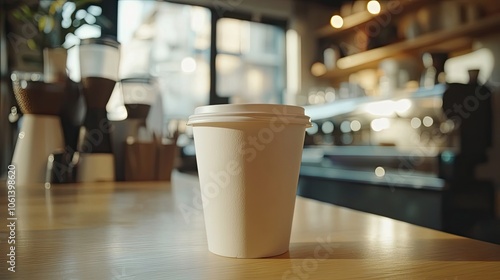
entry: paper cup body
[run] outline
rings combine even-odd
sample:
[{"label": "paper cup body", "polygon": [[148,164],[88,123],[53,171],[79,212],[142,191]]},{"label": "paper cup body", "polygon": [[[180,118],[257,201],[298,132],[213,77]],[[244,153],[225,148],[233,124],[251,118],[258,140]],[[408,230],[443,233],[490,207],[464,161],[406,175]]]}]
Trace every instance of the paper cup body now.
[{"label": "paper cup body", "polygon": [[301,107],[278,105],[216,105],[197,108],[189,123],[193,128],[208,244],[209,251],[222,256],[242,258],[254,258],[275,256],[288,251],[305,130],[310,124]]}]

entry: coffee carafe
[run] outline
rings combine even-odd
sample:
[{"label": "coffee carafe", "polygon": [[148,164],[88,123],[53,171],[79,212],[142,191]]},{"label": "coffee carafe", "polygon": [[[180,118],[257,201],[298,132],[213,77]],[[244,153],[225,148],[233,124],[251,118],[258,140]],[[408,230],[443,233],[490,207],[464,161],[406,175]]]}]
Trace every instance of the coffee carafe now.
[{"label": "coffee carafe", "polygon": [[84,123],[80,131],[79,143],[80,159],[77,175],[77,181],[81,182],[104,181],[114,181],[115,177],[115,173],[114,158],[110,139],[112,128],[107,116],[106,105],[117,82],[120,56],[119,44],[115,39],[108,37],[101,38],[92,38],[82,40],[79,47],[80,68],[82,89],[87,108]]}]

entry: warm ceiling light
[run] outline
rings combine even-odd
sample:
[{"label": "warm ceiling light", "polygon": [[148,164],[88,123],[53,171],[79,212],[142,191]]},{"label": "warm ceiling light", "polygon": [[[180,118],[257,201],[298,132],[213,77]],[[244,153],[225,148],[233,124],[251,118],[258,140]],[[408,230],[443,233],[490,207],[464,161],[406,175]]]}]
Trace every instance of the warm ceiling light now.
[{"label": "warm ceiling light", "polygon": [[319,62],[315,62],[312,66],[311,68],[311,72],[314,76],[318,77],[324,75],[327,71],[326,67],[323,63]]},{"label": "warm ceiling light", "polygon": [[368,12],[375,15],[380,13],[381,9],[380,3],[376,0],[372,0],[367,3],[367,8]]},{"label": "warm ceiling light", "polygon": [[338,15],[335,15],[331,17],[330,24],[333,26],[331,27],[337,28],[341,28],[343,25],[343,19],[342,17]]}]

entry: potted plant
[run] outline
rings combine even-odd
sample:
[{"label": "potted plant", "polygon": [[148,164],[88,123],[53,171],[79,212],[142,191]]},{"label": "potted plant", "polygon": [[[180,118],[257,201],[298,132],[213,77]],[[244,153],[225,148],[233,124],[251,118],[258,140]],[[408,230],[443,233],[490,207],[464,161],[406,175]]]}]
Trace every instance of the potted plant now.
[{"label": "potted plant", "polygon": [[98,26],[102,28],[110,28],[112,24],[109,20],[102,16],[100,7],[93,5],[102,2],[99,0],[41,0],[37,3],[31,4],[21,0],[19,6],[13,10],[12,15],[14,19],[21,23],[28,23],[36,27],[38,31],[35,36],[32,36],[25,41],[28,48],[37,51],[43,55],[43,67],[44,77],[46,82],[56,82],[66,78],[66,66],[67,48],[71,47],[70,41],[76,37],[75,31],[83,25],[89,25]]}]

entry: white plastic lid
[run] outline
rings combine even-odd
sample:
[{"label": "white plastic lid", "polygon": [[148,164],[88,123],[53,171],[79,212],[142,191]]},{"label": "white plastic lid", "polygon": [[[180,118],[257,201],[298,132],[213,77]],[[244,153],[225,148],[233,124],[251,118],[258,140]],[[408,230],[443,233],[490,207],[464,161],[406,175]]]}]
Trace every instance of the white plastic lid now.
[{"label": "white plastic lid", "polygon": [[282,123],[297,124],[303,125],[307,127],[311,126],[310,119],[304,112],[305,112],[304,108],[297,106],[269,104],[226,104],[224,105],[214,105],[198,107],[195,110],[194,115],[190,115],[187,125],[197,126],[196,125],[213,123],[236,122],[268,122],[274,119],[278,122]]}]

